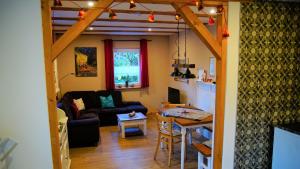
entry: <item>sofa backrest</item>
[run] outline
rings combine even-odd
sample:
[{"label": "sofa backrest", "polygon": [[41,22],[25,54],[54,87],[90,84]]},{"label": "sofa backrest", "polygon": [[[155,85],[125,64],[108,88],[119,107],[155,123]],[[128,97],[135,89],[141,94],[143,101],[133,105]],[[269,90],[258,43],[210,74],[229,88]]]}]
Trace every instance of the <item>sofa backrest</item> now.
[{"label": "sofa backrest", "polygon": [[73,99],[77,99],[82,98],[83,101],[86,109],[95,108],[99,108],[100,106],[100,100],[97,98],[96,93],[95,91],[72,91],[64,94],[63,99],[62,97],[63,109],[65,110],[66,114],[70,119],[71,121],[74,117],[74,113],[72,108],[71,107],[72,102],[73,104]]},{"label": "sofa backrest", "polygon": [[106,97],[110,95],[112,95],[113,100],[116,107],[121,107],[123,106],[122,95],[121,91],[107,90],[99,90],[101,91],[97,91],[96,94],[98,99],[100,103],[101,106],[100,97],[101,96],[102,96]]},{"label": "sofa backrest", "polygon": [[71,92],[67,92],[71,97],[73,99],[77,99],[82,98],[83,101],[86,109],[95,108],[99,108],[100,106],[100,101],[96,95],[96,92],[94,91],[69,91]]}]

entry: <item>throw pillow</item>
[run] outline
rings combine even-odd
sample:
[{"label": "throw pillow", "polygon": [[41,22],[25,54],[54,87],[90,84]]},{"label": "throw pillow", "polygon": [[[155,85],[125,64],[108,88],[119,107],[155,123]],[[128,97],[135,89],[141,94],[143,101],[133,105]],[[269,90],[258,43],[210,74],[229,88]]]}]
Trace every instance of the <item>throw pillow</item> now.
[{"label": "throw pillow", "polygon": [[80,99],[73,99],[73,101],[78,109],[80,111],[85,109],[85,106],[83,101],[82,98],[78,98]]},{"label": "throw pillow", "polygon": [[80,112],[77,107],[75,103],[73,102],[72,101],[71,106],[72,111],[74,118],[74,119],[78,119],[80,116]]},{"label": "throw pillow", "polygon": [[102,108],[111,108],[115,107],[113,99],[111,95],[110,95],[106,97],[104,96],[100,96],[100,100],[101,102]]}]

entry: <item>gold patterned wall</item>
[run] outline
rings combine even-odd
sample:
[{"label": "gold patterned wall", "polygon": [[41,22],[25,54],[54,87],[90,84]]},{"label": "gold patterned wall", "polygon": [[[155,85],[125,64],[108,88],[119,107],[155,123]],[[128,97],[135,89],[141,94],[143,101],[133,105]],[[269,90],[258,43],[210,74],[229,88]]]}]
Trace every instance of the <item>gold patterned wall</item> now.
[{"label": "gold patterned wall", "polygon": [[238,102],[235,153],[235,169],[266,169],[271,168],[272,132],[272,126],[276,124],[300,121],[300,21],[300,3],[259,2],[254,2],[250,3],[241,3],[240,34],[240,48],[238,90]]}]

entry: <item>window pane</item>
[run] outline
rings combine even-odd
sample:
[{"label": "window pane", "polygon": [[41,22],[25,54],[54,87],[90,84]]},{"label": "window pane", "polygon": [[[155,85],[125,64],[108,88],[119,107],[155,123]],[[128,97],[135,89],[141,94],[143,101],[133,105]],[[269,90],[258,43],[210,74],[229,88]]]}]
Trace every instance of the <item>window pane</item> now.
[{"label": "window pane", "polygon": [[114,78],[116,87],[120,86],[124,86],[126,83],[126,81],[128,81],[128,85],[135,85],[140,83],[140,60],[139,62],[140,56],[139,49],[114,49]]}]

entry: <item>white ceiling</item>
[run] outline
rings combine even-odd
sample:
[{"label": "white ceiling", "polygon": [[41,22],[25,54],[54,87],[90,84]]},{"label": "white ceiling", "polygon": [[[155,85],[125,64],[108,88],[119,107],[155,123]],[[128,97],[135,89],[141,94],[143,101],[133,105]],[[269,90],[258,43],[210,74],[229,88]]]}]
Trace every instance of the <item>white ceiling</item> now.
[{"label": "white ceiling", "polygon": [[[87,34],[97,34],[130,35],[170,35],[176,32],[177,24],[154,23],[124,22],[100,21],[95,21],[92,25],[118,26],[122,26],[124,27],[93,27],[92,29],[97,32],[84,32]],[[168,4],[142,4],[136,3],[136,8],[131,10],[138,10],[149,11],[149,13],[152,11],[175,12],[174,8]],[[148,14],[143,14],[135,13],[131,14],[123,13],[117,13],[117,19],[143,20],[148,20]],[[63,17],[78,18],[78,11],[68,11],[52,10],[52,17]],[[89,1],[62,1],[63,7],[78,8],[89,8],[87,4]],[[116,2],[111,5],[112,9],[118,9],[129,10],[129,4],[127,1],[123,3],[116,3]],[[159,15],[155,14],[155,20],[164,21],[176,21],[175,16]],[[198,14],[202,14],[209,13],[211,9],[216,10],[214,7],[206,7],[201,11],[199,12],[196,7],[192,6],[191,8],[194,12]],[[77,20],[53,20],[53,24],[66,24],[70,25],[75,23]],[[54,26],[53,29],[54,31],[65,30],[69,27],[67,26]],[[109,19],[107,11],[98,18],[105,19]],[[208,17],[198,17],[204,23],[208,22]],[[135,27],[146,27],[144,28],[128,28],[123,26]],[[170,29],[159,29],[154,27],[172,28]],[[98,31],[102,30],[107,30],[111,32],[98,32]],[[184,28],[184,24],[181,24],[180,28]],[[144,5],[148,9],[143,8]],[[151,31],[147,30],[151,27]],[[138,30],[140,32],[134,32]],[[180,21],[183,22],[183,20]]]}]

